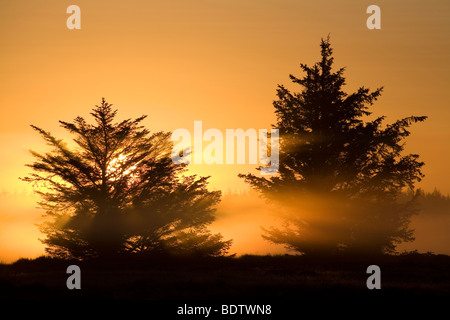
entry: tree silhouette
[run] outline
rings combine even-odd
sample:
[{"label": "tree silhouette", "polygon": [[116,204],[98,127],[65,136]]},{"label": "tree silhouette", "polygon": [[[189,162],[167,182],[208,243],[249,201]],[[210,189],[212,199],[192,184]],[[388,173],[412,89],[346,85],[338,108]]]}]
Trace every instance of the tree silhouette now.
[{"label": "tree silhouette", "polygon": [[22,179],[36,185],[42,200],[40,204],[51,219],[40,226],[46,237],[43,241],[47,246],[47,252],[53,256],[83,258],[98,256],[103,257],[125,252],[139,252],[166,251],[181,253],[196,253],[208,255],[225,255],[232,241],[222,241],[220,234],[212,235],[205,227],[214,220],[215,205],[220,201],[220,191],[207,191],[207,177],[185,176],[186,165],[174,164],[171,158],[172,144],[169,133],[159,132],[152,134],[140,124],[146,116],[114,123],[116,112],[103,98],[101,105],[94,108],[91,114],[96,122],[89,124],[83,117],[77,117],[73,123],[60,121],[61,126],[75,136],[72,147],[40,128],[32,126],[54,150],[45,154],[31,152],[37,160],[29,165],[35,172]]},{"label": "tree silhouette", "polygon": [[240,176],[269,200],[283,205],[280,213],[285,220],[285,228],[273,228],[266,230],[265,239],[284,244],[289,248],[304,253],[327,253],[343,251],[356,252],[392,252],[398,242],[412,240],[412,231],[408,229],[409,220],[415,210],[414,201],[399,202],[398,197],[405,187],[414,188],[414,184],[423,177],[421,170],[422,164],[416,154],[401,155],[404,149],[403,140],[411,133],[407,130],[412,123],[424,121],[426,117],[411,116],[383,126],[383,115],[369,122],[366,117],[372,114],[368,109],[380,95],[382,88],[373,91],[361,86],[355,93],[347,94],[342,90],[345,83],[344,68],[332,71],[333,60],[330,42],[328,38],[321,41],[321,60],[311,67],[301,63],[301,69],[306,73],[303,79],[290,75],[292,82],[302,87],[301,92],[292,92],[280,84],[277,90],[278,99],[274,103],[277,120],[275,127],[280,130],[280,162],[279,173],[269,179],[249,174]]}]

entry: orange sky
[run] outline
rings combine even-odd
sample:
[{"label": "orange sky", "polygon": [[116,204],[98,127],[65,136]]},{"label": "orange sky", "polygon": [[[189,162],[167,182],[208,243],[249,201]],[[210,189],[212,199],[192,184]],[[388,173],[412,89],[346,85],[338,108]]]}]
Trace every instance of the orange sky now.
[{"label": "orange sky", "polygon": [[[420,1],[304,0],[191,0],[122,1],[80,0],[15,0],[0,2],[0,150],[0,191],[30,190],[27,184],[19,181],[18,177],[27,174],[24,164],[32,161],[27,149],[43,150],[44,145],[28,125],[35,124],[58,135],[62,134],[57,120],[69,121],[79,115],[87,116],[91,108],[104,97],[119,109],[119,117],[136,117],[142,114],[150,115],[145,123],[151,130],[193,129],[193,120],[203,120],[203,129],[250,128],[267,128],[275,121],[272,106],[277,84],[289,84],[289,72],[300,76],[299,63],[311,64],[319,60],[319,39],[330,34],[335,56],[336,67],[346,66],[347,91],[363,85],[373,88],[385,86],[384,94],[372,109],[376,115],[386,115],[389,122],[409,115],[428,115],[427,121],[414,127],[407,144],[407,151],[421,154],[426,177],[420,186],[428,190],[437,189],[450,194],[450,153],[447,146],[450,136],[448,103],[450,99],[448,53],[450,49],[450,2],[443,0]],[[192,171],[212,176],[212,186],[221,189],[241,190],[246,186],[236,177],[237,173],[250,171],[255,166],[243,165],[197,166]],[[382,30],[369,30],[366,26],[366,7],[375,3],[381,7]],[[81,30],[68,30],[66,26],[66,9],[71,3],[81,7]]]}]

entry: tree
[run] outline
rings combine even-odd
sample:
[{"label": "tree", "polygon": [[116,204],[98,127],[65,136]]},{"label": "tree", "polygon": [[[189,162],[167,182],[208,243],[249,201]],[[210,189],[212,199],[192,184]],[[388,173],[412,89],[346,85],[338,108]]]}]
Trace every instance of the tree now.
[{"label": "tree", "polygon": [[72,123],[60,121],[61,126],[74,136],[74,145],[70,146],[39,127],[32,126],[54,150],[44,154],[31,151],[36,161],[28,166],[35,171],[23,179],[36,185],[42,198],[40,204],[46,211],[46,216],[52,219],[41,225],[41,231],[47,235],[43,241],[47,246],[47,252],[55,256],[81,258],[97,256],[104,257],[123,252],[151,252],[156,250],[213,255],[225,254],[231,245],[231,241],[221,241],[221,234],[213,235],[205,228],[214,220],[215,205],[220,201],[220,191],[207,191],[207,177],[185,176],[186,165],[174,163],[171,158],[172,143],[170,139],[170,133],[158,132],[152,134],[140,124],[146,116],[114,123],[117,111],[103,99],[101,105],[94,108],[91,114],[96,122],[89,124],[83,117],[77,117]]},{"label": "tree", "polygon": [[360,252],[392,252],[398,242],[412,240],[412,232],[408,227],[410,217],[415,212],[414,201],[399,202],[399,195],[404,188],[413,189],[415,183],[423,177],[421,169],[424,163],[419,161],[417,154],[402,155],[404,148],[404,139],[411,133],[407,130],[411,124],[423,121],[427,118],[411,116],[383,126],[384,116],[369,121],[367,116],[371,115],[369,108],[381,94],[382,88],[373,91],[361,86],[355,93],[347,94],[342,90],[345,84],[344,67],[332,72],[333,61],[331,43],[328,38],[321,41],[321,60],[311,67],[301,63],[301,69],[306,73],[303,79],[290,75],[292,82],[302,87],[301,92],[292,92],[280,84],[277,90],[278,100],[274,101],[277,123],[273,126],[280,130],[280,165],[278,174],[268,179],[250,174],[240,176],[272,203],[283,204],[281,211],[285,227],[266,230],[265,238],[276,243],[285,244],[288,248],[304,253],[327,253],[343,251]]}]

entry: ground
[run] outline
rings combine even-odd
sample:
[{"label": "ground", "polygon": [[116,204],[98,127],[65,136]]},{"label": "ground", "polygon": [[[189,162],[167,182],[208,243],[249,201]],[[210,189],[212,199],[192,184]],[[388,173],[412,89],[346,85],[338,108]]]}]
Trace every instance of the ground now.
[{"label": "ground", "polygon": [[[159,256],[118,258],[105,260],[72,261],[42,257],[34,260],[22,259],[12,264],[0,265],[0,300],[68,301],[125,301],[146,300],[146,306],[158,307],[174,313],[178,306],[185,306],[233,304],[270,304],[277,312],[299,310],[319,301],[327,306],[329,302],[351,308],[355,303],[400,304],[407,301],[409,306],[416,301],[438,301],[450,298],[450,256],[412,253],[407,255],[367,257],[350,257],[262,256],[207,258],[198,258]],[[70,264],[77,264],[81,270],[81,290],[69,290],[66,286],[67,275],[66,270]],[[366,273],[367,267],[375,264],[381,268],[381,290],[369,290],[365,284],[370,275]]]}]

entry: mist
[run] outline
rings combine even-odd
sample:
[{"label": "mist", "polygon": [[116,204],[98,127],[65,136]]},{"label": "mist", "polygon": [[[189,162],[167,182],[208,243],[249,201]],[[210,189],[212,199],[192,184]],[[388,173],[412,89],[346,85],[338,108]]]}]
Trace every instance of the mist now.
[{"label": "mist", "polygon": [[[285,225],[280,215],[280,209],[259,197],[257,193],[250,191],[237,193],[227,192],[222,195],[222,200],[217,207],[216,219],[208,228],[215,233],[221,233],[225,239],[233,239],[233,244],[229,253],[239,256],[249,254],[258,255],[296,253],[293,251],[287,250],[284,245],[274,243],[263,238],[264,229],[269,230],[271,226],[280,228]],[[38,197],[28,193],[13,193],[1,192],[0,197],[0,263],[11,263],[21,258],[32,258],[45,254],[44,245],[38,240],[44,237],[36,225],[42,222],[43,210],[37,208]],[[406,251],[416,251],[422,253],[431,252],[437,254],[450,254],[450,198],[436,191],[432,193],[423,193],[418,200],[418,213],[412,216],[410,226],[414,231],[414,241],[399,244],[396,250],[400,253]],[[312,201],[308,203],[303,202],[304,213],[316,202]],[[317,214],[316,219],[320,219],[321,215]]]},{"label": "mist", "polygon": [[26,193],[10,193],[3,191],[0,195],[0,262],[5,263],[11,263],[21,258],[34,258],[44,254],[44,245],[38,240],[43,237],[36,224],[42,221],[41,215],[43,211],[37,208],[38,197],[32,194]]}]

